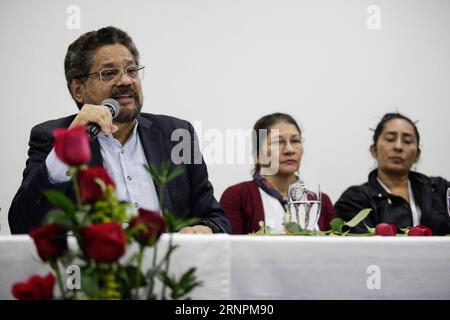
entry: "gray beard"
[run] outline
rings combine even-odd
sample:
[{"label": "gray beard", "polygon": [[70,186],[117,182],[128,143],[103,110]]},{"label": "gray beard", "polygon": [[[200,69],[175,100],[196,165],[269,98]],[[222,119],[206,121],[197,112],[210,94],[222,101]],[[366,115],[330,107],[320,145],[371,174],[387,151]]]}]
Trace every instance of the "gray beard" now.
[{"label": "gray beard", "polygon": [[139,115],[142,108],[142,102],[137,94],[134,96],[136,106],[135,108],[131,110],[123,108],[119,108],[119,114],[113,120],[113,122],[122,124],[125,123],[129,123],[134,121]]},{"label": "gray beard", "polygon": [[135,106],[137,107],[132,110],[125,109],[120,107],[120,111],[116,118],[114,118],[113,122],[122,124],[125,123],[129,123],[134,121],[139,115],[142,108],[142,103],[141,105],[140,103]]}]

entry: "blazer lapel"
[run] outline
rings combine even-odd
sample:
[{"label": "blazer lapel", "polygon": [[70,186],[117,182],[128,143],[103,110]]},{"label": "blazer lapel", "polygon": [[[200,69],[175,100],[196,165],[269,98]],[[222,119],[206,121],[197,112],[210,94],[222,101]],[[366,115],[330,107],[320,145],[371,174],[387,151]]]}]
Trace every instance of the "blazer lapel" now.
[{"label": "blazer lapel", "polygon": [[103,166],[103,160],[101,155],[100,146],[98,139],[94,139],[94,140],[90,142],[91,147],[91,151],[92,155],[90,164],[89,165],[90,167],[95,166]]},{"label": "blazer lapel", "polygon": [[[159,169],[161,165],[164,160],[164,144],[162,134],[154,125],[152,120],[139,116],[138,119],[138,132],[139,136],[148,164],[152,163],[155,167]],[[171,200],[167,187],[164,191],[164,208],[168,210],[173,211]],[[155,183],[155,188],[159,198],[160,194],[159,187]]]}]

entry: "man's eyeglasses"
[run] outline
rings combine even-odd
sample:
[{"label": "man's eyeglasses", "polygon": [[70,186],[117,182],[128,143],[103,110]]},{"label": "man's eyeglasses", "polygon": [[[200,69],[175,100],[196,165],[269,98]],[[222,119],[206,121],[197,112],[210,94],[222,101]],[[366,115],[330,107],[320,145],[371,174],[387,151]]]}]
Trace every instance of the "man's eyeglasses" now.
[{"label": "man's eyeglasses", "polygon": [[88,74],[84,77],[95,75],[99,76],[100,81],[105,82],[109,82],[116,79],[121,76],[122,72],[132,80],[138,80],[138,79],[142,80],[144,77],[144,70],[145,66],[139,65],[134,65],[123,68],[125,69],[119,68],[109,68]]}]

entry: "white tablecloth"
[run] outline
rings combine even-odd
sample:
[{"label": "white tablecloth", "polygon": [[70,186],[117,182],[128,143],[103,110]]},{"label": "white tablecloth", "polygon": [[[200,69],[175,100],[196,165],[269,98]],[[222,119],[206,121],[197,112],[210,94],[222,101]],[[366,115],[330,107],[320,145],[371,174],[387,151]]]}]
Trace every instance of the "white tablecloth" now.
[{"label": "white tablecloth", "polygon": [[[192,291],[191,298],[196,299],[368,299],[450,299],[450,237],[330,237],[190,235],[174,234],[174,243],[179,245],[171,259],[171,271],[175,274],[180,274],[192,266],[197,267],[197,275],[204,285]],[[23,281],[33,274],[45,275],[51,269],[39,260],[32,240],[27,236],[0,236],[0,299],[11,299],[11,285],[18,281]],[[168,235],[163,235],[158,245],[159,254],[162,255],[168,243]],[[146,253],[145,265],[149,266],[152,258],[152,253],[150,248]]]}]

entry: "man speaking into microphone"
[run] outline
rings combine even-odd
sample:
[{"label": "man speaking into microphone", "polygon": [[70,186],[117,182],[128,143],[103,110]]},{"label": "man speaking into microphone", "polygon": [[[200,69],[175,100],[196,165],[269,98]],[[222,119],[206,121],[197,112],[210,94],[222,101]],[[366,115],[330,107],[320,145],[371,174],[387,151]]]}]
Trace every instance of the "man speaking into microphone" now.
[{"label": "man speaking into microphone", "polygon": [[[172,131],[185,128],[195,140],[195,131],[189,122],[168,116],[141,113],[143,101],[142,82],[145,67],[139,64],[139,53],[130,36],[122,30],[112,27],[106,27],[82,35],[69,46],[65,59],[65,74],[68,88],[79,109],[78,114],[42,123],[32,128],[29,143],[28,158],[21,185],[12,202],[9,212],[9,223],[12,234],[28,233],[31,229],[40,225],[45,215],[53,207],[43,194],[45,189],[58,189],[74,199],[70,178],[67,174],[68,167],[55,156],[52,132],[58,128],[70,128],[80,125],[87,125],[91,138],[92,159],[89,166],[104,166],[115,182],[118,199],[132,202],[135,206],[151,210],[160,211],[157,190],[151,176],[143,166],[151,162],[159,167],[163,161],[171,161],[171,151],[175,144],[171,139]],[[213,194],[213,189],[208,177],[206,165],[203,160],[199,163],[183,163],[184,171],[169,184],[164,197],[165,201],[164,205],[181,218],[198,217],[200,224],[183,228],[180,233],[211,233],[230,232],[230,226]]]}]

